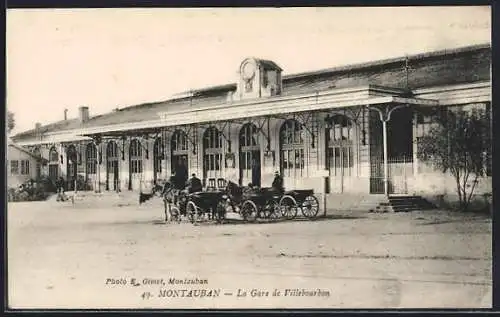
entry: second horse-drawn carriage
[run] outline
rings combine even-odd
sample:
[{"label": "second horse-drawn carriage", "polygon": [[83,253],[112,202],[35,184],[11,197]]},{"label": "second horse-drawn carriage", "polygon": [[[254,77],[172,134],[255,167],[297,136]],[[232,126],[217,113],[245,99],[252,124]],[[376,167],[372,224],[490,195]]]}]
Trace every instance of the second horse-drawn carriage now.
[{"label": "second horse-drawn carriage", "polygon": [[224,185],[210,190],[192,193],[188,193],[184,190],[177,190],[172,187],[162,192],[165,204],[165,214],[169,210],[173,221],[180,221],[181,216],[187,217],[191,222],[195,223],[202,219],[206,219],[221,222],[225,219],[228,211],[240,214],[245,221],[253,222],[259,219],[277,220],[282,219],[293,220],[299,212],[308,219],[313,219],[317,216],[319,209],[319,204],[313,190],[296,190],[281,192],[271,188],[241,187],[234,182],[228,181]]}]

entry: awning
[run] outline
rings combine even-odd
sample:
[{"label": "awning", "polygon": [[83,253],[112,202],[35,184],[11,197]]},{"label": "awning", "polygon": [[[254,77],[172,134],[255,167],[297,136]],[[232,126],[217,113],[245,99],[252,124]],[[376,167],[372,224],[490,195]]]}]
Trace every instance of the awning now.
[{"label": "awning", "polygon": [[345,100],[323,100],[320,102],[307,102],[304,100],[291,100],[287,102],[263,103],[248,105],[246,104],[226,105],[207,108],[191,109],[175,112],[158,113],[161,119],[144,122],[129,123],[121,125],[90,128],[80,130],[81,135],[91,135],[96,134],[111,135],[134,130],[153,131],[164,128],[202,123],[216,122],[238,120],[249,118],[265,117],[305,112],[314,111],[326,111],[341,108],[388,104],[403,104],[430,107],[439,106],[438,101],[434,100],[415,98],[410,98],[395,96],[384,96]]},{"label": "awning", "polygon": [[196,124],[240,120],[249,118],[268,117],[315,111],[329,111],[335,109],[362,106],[368,106],[388,104],[396,105],[401,104],[414,105],[426,107],[432,107],[440,105],[437,100],[408,97],[403,97],[400,91],[383,90],[369,86],[350,89],[335,89],[331,91],[314,93],[300,96],[275,98],[271,99],[266,98],[239,102],[234,104],[223,104],[216,106],[195,108],[179,111],[158,113],[159,119],[155,120],[116,124],[98,127],[85,128],[72,132],[81,135],[94,135],[99,134],[111,136],[123,135],[130,131],[149,131],[153,133],[161,128],[176,127]]}]

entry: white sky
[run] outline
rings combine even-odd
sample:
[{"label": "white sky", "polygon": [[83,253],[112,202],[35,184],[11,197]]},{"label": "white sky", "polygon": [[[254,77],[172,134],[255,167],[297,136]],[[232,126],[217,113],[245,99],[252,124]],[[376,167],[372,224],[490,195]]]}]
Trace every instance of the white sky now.
[{"label": "white sky", "polygon": [[117,107],[168,99],[173,94],[191,89],[235,82],[237,69],[244,58],[254,56],[273,60],[284,69],[284,74],[289,74],[422,52],[491,42],[491,12],[489,7],[427,7],[359,8],[298,8],[276,9],[272,8],[178,9],[137,9],[7,10],[7,109],[15,113],[16,125],[14,133],[34,128],[35,122],[47,123],[63,119],[64,108],[69,108],[68,117],[76,117],[79,105],[89,106],[91,115],[108,112]]}]

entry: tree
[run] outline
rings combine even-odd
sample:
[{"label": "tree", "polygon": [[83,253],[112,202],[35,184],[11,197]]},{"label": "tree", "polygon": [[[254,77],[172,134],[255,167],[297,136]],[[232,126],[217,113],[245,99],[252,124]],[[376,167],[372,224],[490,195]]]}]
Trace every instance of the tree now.
[{"label": "tree", "polygon": [[467,210],[477,184],[480,177],[485,176],[491,162],[491,138],[489,113],[482,109],[474,109],[470,111],[458,110],[460,111],[445,110],[426,135],[419,139],[418,146],[419,146],[418,155],[419,159],[430,164],[444,172],[450,172],[456,182],[456,188],[459,199],[459,206],[462,211]]},{"label": "tree", "polygon": [[9,111],[7,111],[7,125],[8,133],[9,133],[14,129],[15,125],[14,113]]}]

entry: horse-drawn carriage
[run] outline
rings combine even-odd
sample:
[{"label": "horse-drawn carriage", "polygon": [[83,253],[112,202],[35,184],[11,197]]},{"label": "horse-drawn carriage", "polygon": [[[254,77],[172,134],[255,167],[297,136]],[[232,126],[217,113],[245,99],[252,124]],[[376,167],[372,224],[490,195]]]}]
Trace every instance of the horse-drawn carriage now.
[{"label": "horse-drawn carriage", "polygon": [[239,207],[240,213],[246,221],[254,221],[258,218],[276,220],[282,218],[290,220],[296,218],[299,208],[305,217],[312,219],[317,216],[319,209],[319,204],[313,190],[299,190],[287,191],[283,193],[276,191],[271,188],[254,188],[250,190],[245,194],[243,190],[241,196],[235,194],[237,185],[229,181],[226,195],[233,210]]},{"label": "horse-drawn carriage", "polygon": [[215,220],[220,223],[226,218],[226,212],[229,211],[240,214],[242,218],[246,221],[252,222],[259,218],[272,220],[285,219],[289,220],[293,219],[298,215],[299,209],[306,218],[313,219],[317,216],[319,209],[319,204],[313,190],[295,190],[282,192],[278,192],[270,188],[252,188],[251,190],[239,186],[233,182],[229,181],[224,186],[214,190],[190,193],[172,188],[163,191],[163,196],[165,204],[165,215],[169,209],[173,221],[180,221],[181,216],[185,216],[193,223],[203,219]]}]

